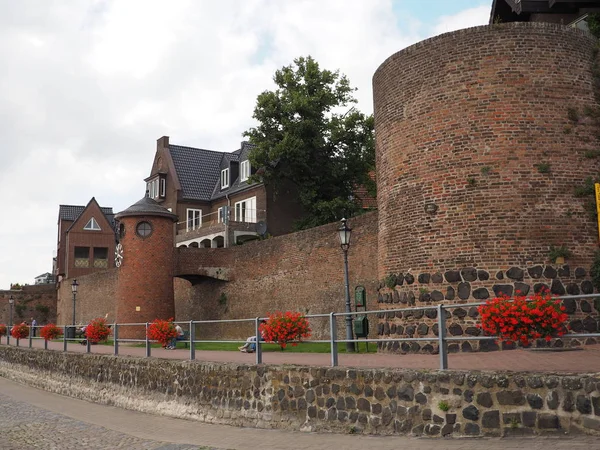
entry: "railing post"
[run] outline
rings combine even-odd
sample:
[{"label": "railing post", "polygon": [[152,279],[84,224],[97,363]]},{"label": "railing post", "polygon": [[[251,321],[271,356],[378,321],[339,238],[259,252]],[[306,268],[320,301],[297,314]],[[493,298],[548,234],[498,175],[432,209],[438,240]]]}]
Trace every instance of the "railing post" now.
[{"label": "railing post", "polygon": [[89,338],[86,338],[86,353],[90,353],[91,351],[91,343]]},{"label": "railing post", "polygon": [[151,355],[151,350],[150,341],[148,337],[148,332],[149,324],[150,323],[146,322],[145,327],[145,331],[146,331],[145,335],[146,353],[146,357],[150,357]]},{"label": "railing post", "polygon": [[438,343],[439,347],[440,367],[441,370],[448,370],[448,357],[446,335],[446,323],[445,310],[442,304],[437,305],[438,312]]},{"label": "railing post", "polygon": [[19,347],[19,343],[20,339],[18,337],[16,340],[16,346]]},{"label": "railing post", "polygon": [[336,328],[335,313],[331,311],[330,316],[330,340],[331,362],[331,366],[334,367],[338,365],[338,351],[336,339],[337,333]]},{"label": "railing post", "polygon": [[29,348],[32,348],[33,330],[35,329],[32,327],[30,327],[29,340]]},{"label": "railing post", "polygon": [[47,350],[48,348],[48,342],[45,338],[44,340],[44,350]]},{"label": "railing post", "polygon": [[118,325],[116,322],[113,326],[114,346],[114,355],[117,356],[119,352],[118,335]]},{"label": "railing post", "polygon": [[6,344],[9,345],[10,345],[10,335],[12,328],[12,326],[7,326],[7,332],[6,336],[7,340]]},{"label": "railing post", "polygon": [[65,324],[63,331],[63,351],[66,352],[67,350],[67,327]]},{"label": "railing post", "polygon": [[189,337],[190,343],[189,341],[190,351],[190,360],[195,360],[195,342],[194,344],[195,338],[195,332],[194,321],[190,319],[189,332]]},{"label": "railing post", "polygon": [[260,319],[258,316],[255,320],[255,331],[256,349],[255,354],[256,352],[256,364],[262,364],[262,355],[261,340],[260,338],[261,336],[259,328],[260,326]]}]

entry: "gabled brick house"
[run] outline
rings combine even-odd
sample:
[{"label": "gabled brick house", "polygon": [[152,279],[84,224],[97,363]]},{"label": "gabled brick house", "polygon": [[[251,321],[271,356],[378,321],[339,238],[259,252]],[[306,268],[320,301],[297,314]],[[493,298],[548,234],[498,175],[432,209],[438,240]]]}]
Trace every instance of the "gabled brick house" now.
[{"label": "gabled brick house", "polygon": [[176,231],[176,245],[198,247],[228,247],[269,234],[274,236],[289,233],[302,212],[290,187],[280,188],[276,195],[262,183],[250,183],[249,178],[255,171],[247,157],[252,147],[248,142],[243,142],[238,150],[229,153],[182,146],[170,144],[168,136],[159,138],[150,176],[145,179],[148,195],[178,216]]},{"label": "gabled brick house", "polygon": [[93,197],[86,206],[59,205],[58,228],[57,253],[54,263],[54,271],[55,279],[58,283],[65,278],[74,278],[114,267],[114,251],[115,247],[114,216],[112,208],[99,206]]}]

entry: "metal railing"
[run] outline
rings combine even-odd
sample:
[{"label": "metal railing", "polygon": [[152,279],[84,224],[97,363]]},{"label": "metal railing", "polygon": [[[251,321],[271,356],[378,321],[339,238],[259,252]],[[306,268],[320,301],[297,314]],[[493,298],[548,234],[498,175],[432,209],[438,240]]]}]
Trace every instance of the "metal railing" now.
[{"label": "metal railing", "polygon": [[183,221],[177,222],[176,226],[177,234],[183,234],[221,224],[229,223],[230,224],[254,224],[260,221],[266,220],[266,210],[262,209],[236,209],[231,207],[227,216],[227,211],[223,212],[217,211],[187,219]]},{"label": "metal railing", "polygon": [[[497,340],[498,336],[448,336],[446,323],[452,309],[477,307],[485,304],[485,302],[474,302],[472,303],[444,304],[364,311],[304,315],[308,319],[328,319],[328,339],[301,341],[316,343],[329,343],[331,366],[335,367],[339,364],[338,347],[339,343],[353,342],[357,343],[418,342],[422,341],[437,342],[439,350],[439,369],[444,370],[448,369],[448,342],[457,341],[466,341]],[[338,339],[336,318],[343,319],[347,316],[376,315],[399,312],[403,313],[436,309],[438,330],[437,336],[376,338],[346,339]],[[246,323],[251,324],[255,337],[260,335],[259,329],[261,321],[268,318],[257,317],[255,318],[208,320],[175,321],[174,323],[186,326],[189,338],[177,341],[189,344],[189,360],[196,360],[196,343],[244,343],[248,340],[238,339],[226,340],[196,339],[196,326],[236,323],[234,324]],[[113,338],[113,354],[118,356],[120,343],[144,343],[146,357],[151,357],[152,342],[148,337],[148,328],[151,323],[111,323]],[[67,343],[72,342],[78,342],[86,344],[86,353],[91,353],[91,343],[83,337],[68,337],[68,330],[73,325],[64,325],[63,330],[63,351],[67,352]],[[119,338],[119,330],[123,327],[144,327],[144,339]],[[553,297],[558,300],[579,300],[600,298],[600,294],[588,294],[571,296]],[[265,342],[258,338],[255,342],[255,362],[260,365],[263,361],[262,346]],[[571,333],[565,334],[560,338],[600,338],[600,333],[594,333]],[[28,340],[31,349],[33,340],[44,338],[38,337],[33,337],[31,331]],[[48,349],[47,341],[44,341],[44,349]],[[10,344],[9,332],[7,336],[7,344]],[[19,339],[15,344],[19,347]]]}]

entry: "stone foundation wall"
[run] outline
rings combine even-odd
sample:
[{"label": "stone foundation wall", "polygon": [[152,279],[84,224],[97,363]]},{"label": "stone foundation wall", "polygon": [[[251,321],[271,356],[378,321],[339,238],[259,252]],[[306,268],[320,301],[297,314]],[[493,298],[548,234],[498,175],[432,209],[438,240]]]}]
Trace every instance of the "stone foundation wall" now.
[{"label": "stone foundation wall", "polygon": [[583,432],[600,436],[600,376],[548,374],[421,371],[389,369],[316,368],[279,366],[253,366],[79,354],[0,346],[0,375],[36,387],[82,399],[136,410],[212,423],[295,430],[391,435],[466,436],[492,436],[558,434]]},{"label": "stone foundation wall", "polygon": [[[588,279],[588,271],[580,266],[572,270],[570,266],[533,265],[523,268],[514,266],[504,270],[500,269],[490,272],[472,267],[433,273],[423,272],[417,274],[399,273],[380,282],[378,300],[380,310],[398,309],[394,312],[379,313],[378,335],[387,338],[396,337],[400,338],[438,336],[437,311],[433,309],[422,311],[402,311],[406,308],[441,304],[459,304],[479,302],[501,295],[511,296],[515,294],[528,295],[547,289],[554,295],[574,295],[594,293],[593,283]],[[498,350],[498,345],[495,341],[477,339],[482,333],[479,325],[479,315],[476,307],[449,309],[447,322],[448,336],[472,336],[475,340],[449,344],[449,352]],[[568,300],[562,302],[569,317],[568,328],[573,333],[596,333],[599,329],[600,302],[594,299]],[[421,344],[417,342],[405,343],[395,342],[381,343],[380,349],[401,353],[414,352],[438,352],[437,342]],[[548,345],[543,339],[532,344],[539,347],[551,346],[558,347],[597,343],[595,338],[580,339],[565,338],[552,340]],[[505,344],[504,349],[515,348]]]}]

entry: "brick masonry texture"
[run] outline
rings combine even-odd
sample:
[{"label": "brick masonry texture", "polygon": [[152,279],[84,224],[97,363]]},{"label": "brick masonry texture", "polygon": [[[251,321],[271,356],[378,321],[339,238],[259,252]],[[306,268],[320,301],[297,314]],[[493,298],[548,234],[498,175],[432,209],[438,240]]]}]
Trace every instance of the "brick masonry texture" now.
[{"label": "brick masonry texture", "polygon": [[[176,313],[178,318],[218,319],[247,318],[262,316],[275,311],[299,311],[306,314],[326,313],[344,310],[344,289],[343,256],[336,230],[340,223],[333,223],[312,229],[229,248],[203,249],[177,248],[175,273],[180,277],[197,272],[206,276],[188,277],[192,282],[177,278],[175,285]],[[377,213],[369,213],[348,220],[348,224],[354,230],[349,251],[349,274],[352,300],[354,285],[364,285],[367,290],[367,304],[372,309],[376,309],[377,295]],[[240,337],[254,335],[253,324],[231,324],[207,327],[198,330],[199,339],[216,336],[229,337]],[[329,333],[328,318],[310,321],[314,338],[326,337]],[[341,318],[338,322],[338,330],[344,331]]]},{"label": "brick masonry texture", "polygon": [[[522,268],[514,266],[505,271],[499,270],[490,273],[485,270],[467,267],[441,272],[401,272],[385,279],[380,284],[378,297],[379,309],[389,311],[378,313],[377,335],[388,339],[393,338],[438,337],[438,314],[435,308],[439,303],[450,304],[460,304],[479,302],[501,295],[530,295],[545,288],[555,295],[565,295],[592,294],[594,290],[592,282],[588,279],[588,271],[582,267],[572,268],[568,265],[536,265]],[[481,351],[499,350],[499,345],[493,341],[476,339],[483,334],[479,326],[479,316],[476,306],[448,308],[446,324],[449,336],[472,337],[473,340],[449,343],[448,348],[450,352],[465,351]],[[581,300],[567,299],[562,302],[569,317],[566,325],[571,333],[598,333],[599,327],[600,300],[590,298]],[[379,349],[399,353],[417,352],[438,353],[437,342],[392,342],[380,344]],[[598,343],[596,338],[569,339],[554,339],[549,343],[542,339],[532,343],[534,347],[570,347]],[[418,311],[402,311],[415,306],[434,308]],[[503,349],[515,348],[514,344],[503,344]]]},{"label": "brick masonry texture", "polygon": [[[22,290],[0,290],[0,303],[3,307],[0,311],[0,323],[8,324],[10,315],[9,306],[9,297],[13,296],[15,303],[13,311],[13,323],[25,321],[30,322],[33,316],[39,325],[56,321],[56,290],[54,284],[45,284],[39,285],[24,286]],[[48,313],[46,314],[39,310],[38,306],[48,308]],[[18,308],[22,311],[21,315],[18,314]],[[15,305],[22,305],[19,308]]]},{"label": "brick masonry texture", "polygon": [[[592,71],[596,40],[583,31],[545,23],[511,23],[460,30],[423,41],[394,54],[379,67],[373,78],[379,215],[378,277],[407,270],[432,273],[469,267],[491,271],[546,263],[550,245],[566,245],[573,253],[572,264],[589,268],[598,239],[597,225],[573,193],[588,177],[598,174],[599,160],[585,158],[583,153],[598,148],[596,124],[582,112],[595,106]],[[572,110],[578,114],[574,121]]]},{"label": "brick masonry texture", "polygon": [[232,364],[202,363],[67,353],[1,346],[0,351],[0,376],[65,395],[136,410],[213,423],[283,429],[390,435],[437,436],[524,436],[544,434],[585,433],[600,436],[600,378],[596,375],[577,375],[549,374],[421,371],[384,369],[312,368],[288,366],[251,366]]},{"label": "brick masonry texture", "polygon": [[[158,216],[126,216],[121,218],[121,224],[125,226],[125,234],[121,240],[124,250],[124,256],[123,263],[118,271],[116,294],[116,321],[120,323],[139,323],[150,322],[157,318],[169,319],[175,316],[173,281],[174,244],[173,225],[172,219]],[[120,327],[119,337],[126,338],[145,338],[145,331],[138,327]],[[146,221],[153,227],[150,235],[146,237],[140,237],[136,231],[137,224]]]},{"label": "brick masonry texture", "polygon": [[[191,320],[252,318],[276,311],[299,311],[305,313],[325,313],[344,310],[344,290],[343,257],[336,230],[338,222],[308,230],[228,248],[175,248],[173,265],[175,300],[175,319],[180,320]],[[375,309],[377,301],[377,213],[373,212],[349,219],[349,226],[353,229],[352,244],[349,250],[349,271],[351,290],[357,285],[364,285],[367,290],[367,303],[370,309]],[[94,317],[103,317],[108,311],[110,323],[116,318],[117,282],[134,257],[143,260],[130,245],[124,243],[126,252],[123,267],[79,278],[80,285],[77,300],[77,323],[86,323]],[[214,338],[218,339],[247,337],[254,334],[253,324],[238,323],[227,325],[197,326],[196,339]],[[159,256],[169,251],[166,247],[156,254],[156,265],[146,263],[138,274],[140,284],[155,283],[162,271],[168,272],[165,259]],[[63,283],[58,301],[59,323],[71,323],[72,301],[69,283]],[[327,337],[329,332],[327,318],[312,321],[313,338]],[[160,292],[151,298],[160,302],[169,295]],[[151,321],[156,317],[136,318],[134,322]],[[338,320],[338,330],[343,334],[343,319]],[[370,329],[376,331],[375,316]],[[130,292],[127,288],[122,294],[127,298]]]}]

